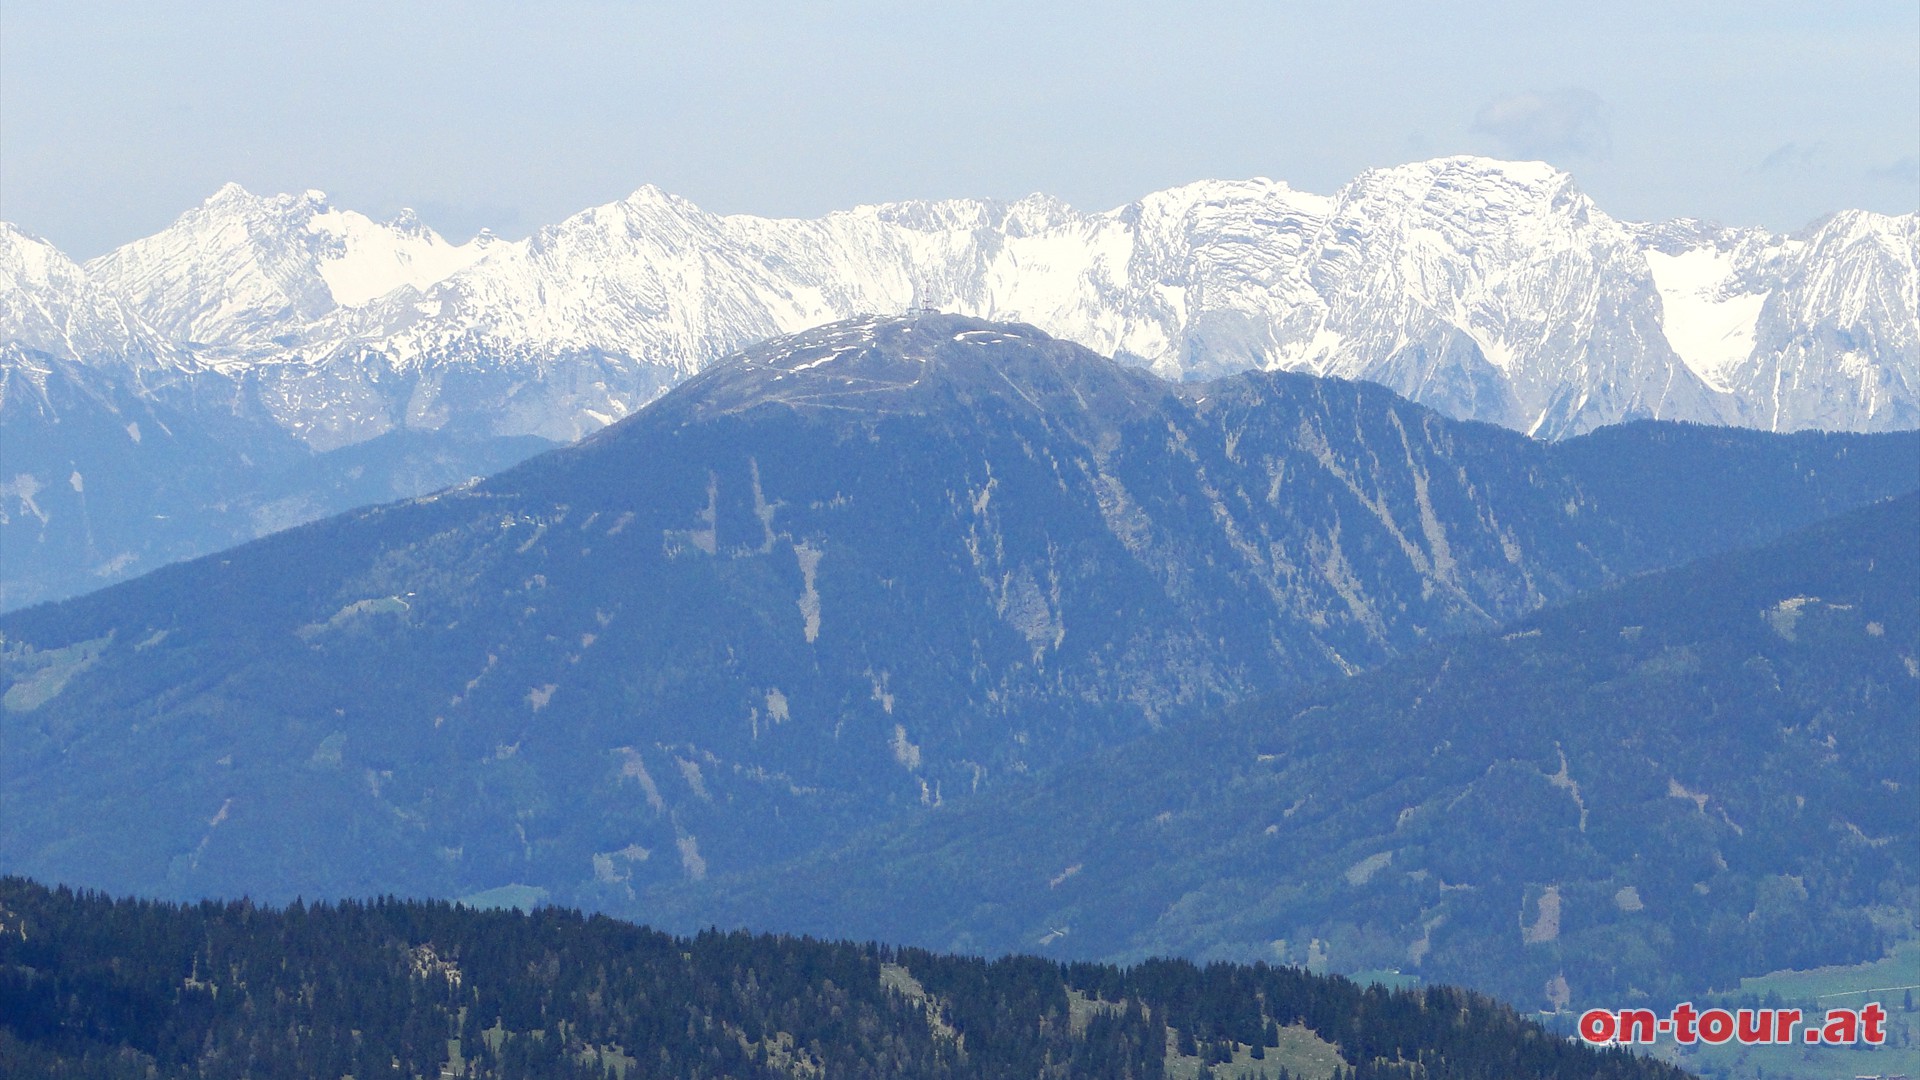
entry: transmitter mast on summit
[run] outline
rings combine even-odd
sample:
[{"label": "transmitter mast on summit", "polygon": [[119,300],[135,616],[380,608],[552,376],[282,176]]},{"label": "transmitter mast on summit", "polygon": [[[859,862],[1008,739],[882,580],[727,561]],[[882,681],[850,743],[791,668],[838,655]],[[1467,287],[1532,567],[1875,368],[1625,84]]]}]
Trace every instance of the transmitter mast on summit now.
[{"label": "transmitter mast on summit", "polygon": [[910,315],[916,318],[927,315],[939,314],[939,309],[931,302],[931,291],[923,282],[916,282],[914,290],[914,297],[909,311]]}]

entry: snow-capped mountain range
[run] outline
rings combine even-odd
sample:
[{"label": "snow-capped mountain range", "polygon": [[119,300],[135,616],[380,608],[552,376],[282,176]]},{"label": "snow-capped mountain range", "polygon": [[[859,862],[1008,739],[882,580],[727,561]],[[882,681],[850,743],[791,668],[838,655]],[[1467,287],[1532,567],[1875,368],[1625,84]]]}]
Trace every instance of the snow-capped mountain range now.
[{"label": "snow-capped mountain range", "polygon": [[1095,214],[1037,195],[1012,203],[960,200],[864,206],[808,221],[712,214],[650,186],[511,243],[486,235],[455,246],[407,215],[385,224],[331,205],[319,191],[260,198],[230,184],[165,230],[77,267],[15,229],[0,234],[0,340],[82,361],[125,357],[224,373],[282,427],[324,450],[404,427],[572,438],[626,415],[713,359],[757,340],[865,312],[900,312],[917,302],[1001,321],[1022,321],[1175,379],[1270,367],[1375,381],[1443,412],[1555,438],[1643,415],[1760,427],[1877,430],[1920,426],[1920,216],[1845,211],[1792,236],[1685,221],[1649,225],[1615,221],[1551,166],[1458,157],[1369,171],[1328,197],[1267,180],[1195,182]]}]

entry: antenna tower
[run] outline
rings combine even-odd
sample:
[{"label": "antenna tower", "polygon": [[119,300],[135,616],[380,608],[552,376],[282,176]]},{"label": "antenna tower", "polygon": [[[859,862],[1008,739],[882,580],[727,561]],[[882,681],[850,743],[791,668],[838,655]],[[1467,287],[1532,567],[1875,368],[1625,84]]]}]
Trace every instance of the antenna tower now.
[{"label": "antenna tower", "polygon": [[931,302],[931,291],[923,282],[916,282],[910,314],[916,316],[921,316],[939,313],[939,309]]}]

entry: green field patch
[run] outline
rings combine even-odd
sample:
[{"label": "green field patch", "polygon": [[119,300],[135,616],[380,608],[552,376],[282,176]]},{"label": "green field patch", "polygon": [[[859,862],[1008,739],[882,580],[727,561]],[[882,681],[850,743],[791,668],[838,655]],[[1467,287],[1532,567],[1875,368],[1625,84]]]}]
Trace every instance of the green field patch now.
[{"label": "green field patch", "polygon": [[80,642],[58,649],[38,650],[30,645],[8,643],[0,657],[0,670],[12,681],[0,701],[9,712],[26,712],[38,708],[59,694],[75,676],[94,664],[112,641],[112,633],[102,637]]},{"label": "green field patch", "polygon": [[1805,1003],[1817,1000],[1822,1007],[1857,1007],[1871,1000],[1880,1000],[1891,1009],[1899,1007],[1906,989],[1920,987],[1920,940],[1910,940],[1899,945],[1887,956],[1875,961],[1849,966],[1832,966],[1800,971],[1781,971],[1742,980],[1738,991],[1722,998],[1737,998],[1749,994],[1764,998],[1771,992],[1790,1003]]},{"label": "green field patch", "polygon": [[303,640],[309,640],[323,633],[338,630],[371,616],[381,614],[403,614],[409,610],[409,605],[397,596],[359,600],[343,606],[325,621],[305,624],[295,630],[295,634]]},{"label": "green field patch", "polygon": [[1423,984],[1420,975],[1407,973],[1392,969],[1377,969],[1357,972],[1347,976],[1353,981],[1361,985],[1377,984],[1390,989],[1414,989]]},{"label": "green field patch", "polygon": [[1920,1076],[1920,1012],[1905,1011],[1908,992],[1920,1000],[1920,940],[1910,940],[1897,945],[1885,958],[1861,964],[1781,971],[1743,979],[1738,990],[1705,996],[1714,1004],[1736,1006],[1755,997],[1766,1004],[1805,1010],[1811,1019],[1834,1007],[1855,1009],[1877,1000],[1887,1011],[1887,1043],[1878,1049],[1792,1046],[1698,1046],[1684,1053],[1671,1043],[1662,1046],[1657,1056],[1712,1080],[1763,1076],[1771,1080],[1818,1080],[1838,1076]]},{"label": "green field patch", "polygon": [[545,888],[517,883],[513,883],[474,893],[460,898],[455,902],[467,907],[484,910],[513,908],[525,912],[531,911],[542,903],[550,893]]},{"label": "green field patch", "polygon": [[1098,1016],[1124,1014],[1127,1007],[1126,1002],[1108,1002],[1076,989],[1068,989],[1068,997],[1070,1030],[1076,1036],[1084,1036],[1093,1019]]},{"label": "green field patch", "polygon": [[[1277,1043],[1264,1047],[1261,1058],[1253,1057],[1253,1046],[1236,1042],[1230,1060],[1212,1062],[1210,1075],[1218,1080],[1263,1080],[1280,1075],[1282,1070],[1299,1080],[1331,1080],[1336,1070],[1347,1066],[1336,1045],[1323,1039],[1309,1028],[1297,1023],[1278,1029]],[[1199,1055],[1181,1055],[1177,1049],[1179,1034],[1170,1027],[1164,1073],[1169,1080],[1196,1080],[1207,1060]]]}]

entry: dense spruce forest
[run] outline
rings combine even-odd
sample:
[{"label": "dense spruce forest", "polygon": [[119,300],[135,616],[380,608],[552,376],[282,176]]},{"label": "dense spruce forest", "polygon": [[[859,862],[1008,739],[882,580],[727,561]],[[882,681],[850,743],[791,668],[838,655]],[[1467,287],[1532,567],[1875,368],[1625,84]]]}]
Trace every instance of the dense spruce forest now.
[{"label": "dense spruce forest", "polygon": [[1271,966],[1155,961],[1128,968],[1014,957],[992,960],[805,938],[711,932],[687,939],[564,909],[481,911],[449,903],[382,900],[269,909],[242,902],[183,905],[121,898],[0,878],[0,1075],[16,1078],[431,1078],[1091,1077],[1456,1078],[1653,1078],[1685,1075],[1659,1063],[1568,1042],[1480,995],[1444,987],[1402,992]]}]

